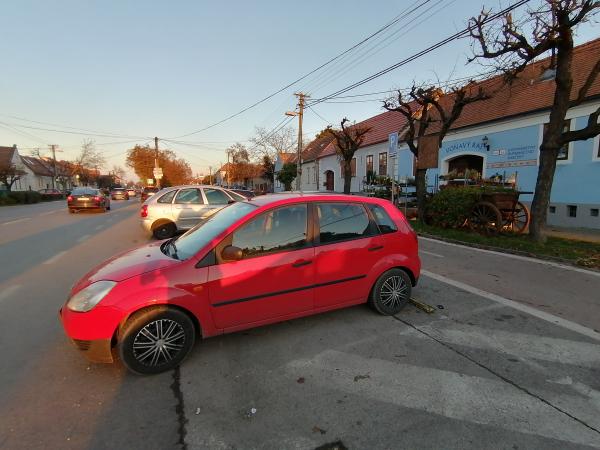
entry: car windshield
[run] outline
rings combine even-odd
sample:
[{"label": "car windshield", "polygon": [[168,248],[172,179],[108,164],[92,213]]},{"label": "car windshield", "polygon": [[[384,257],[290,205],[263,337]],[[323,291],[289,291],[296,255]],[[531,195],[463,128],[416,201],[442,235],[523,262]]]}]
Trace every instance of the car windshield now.
[{"label": "car windshield", "polygon": [[219,234],[242,217],[254,210],[258,206],[252,204],[239,202],[225,207],[213,215],[208,219],[200,223],[176,239],[168,242],[168,244],[163,245],[163,252],[168,255],[181,260],[187,259],[193,256]]},{"label": "car windshield", "polygon": [[98,191],[95,189],[91,188],[87,188],[83,187],[85,188],[76,188],[72,191],[72,195],[96,195]]},{"label": "car windshield", "polygon": [[247,200],[247,198],[234,191],[230,190],[228,190],[227,193],[237,201],[243,201]]}]

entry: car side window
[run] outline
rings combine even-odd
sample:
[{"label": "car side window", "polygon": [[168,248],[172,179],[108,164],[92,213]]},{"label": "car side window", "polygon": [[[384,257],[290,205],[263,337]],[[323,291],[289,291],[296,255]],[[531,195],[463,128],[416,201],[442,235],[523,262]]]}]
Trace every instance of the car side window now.
[{"label": "car side window", "polygon": [[207,201],[209,205],[225,205],[230,202],[231,198],[226,195],[222,190],[208,188],[203,190],[206,197]]},{"label": "car side window", "polygon": [[380,231],[382,234],[389,233],[397,231],[397,227],[384,208],[378,205],[372,204],[367,204],[367,206],[373,215],[374,219],[378,226]]},{"label": "car side window", "polygon": [[178,191],[177,190],[173,190],[173,191],[168,192],[160,197],[157,201],[159,203],[172,203],[173,199],[175,195]]},{"label": "car side window", "polygon": [[244,225],[232,235],[232,245],[241,248],[244,259],[277,252],[302,248],[307,244],[307,204],[300,204],[275,209],[262,214]]},{"label": "car side window", "polygon": [[317,209],[319,220],[319,231],[320,243],[323,244],[365,237],[372,235],[373,231],[369,218],[363,206],[359,204],[351,203],[318,203]]},{"label": "car side window", "polygon": [[193,188],[186,189],[181,189],[177,194],[175,199],[175,203],[180,204],[203,204],[203,200],[199,189]]}]

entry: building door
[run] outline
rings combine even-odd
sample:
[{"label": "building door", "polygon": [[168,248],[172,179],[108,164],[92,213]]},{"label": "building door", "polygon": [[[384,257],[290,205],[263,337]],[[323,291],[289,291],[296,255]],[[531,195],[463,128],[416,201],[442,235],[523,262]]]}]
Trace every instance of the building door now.
[{"label": "building door", "polygon": [[334,191],[334,172],[330,170],[329,170],[325,172],[326,180],[326,190],[329,191]]},{"label": "building door", "polygon": [[459,175],[464,175],[467,170],[476,170],[481,176],[483,172],[483,157],[476,155],[464,155],[455,158],[449,161],[448,170],[449,173],[455,171]]}]

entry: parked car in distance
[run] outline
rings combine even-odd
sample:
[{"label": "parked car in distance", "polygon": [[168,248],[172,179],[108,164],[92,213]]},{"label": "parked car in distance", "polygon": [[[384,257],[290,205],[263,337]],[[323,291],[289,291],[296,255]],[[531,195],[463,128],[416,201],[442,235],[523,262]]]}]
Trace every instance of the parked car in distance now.
[{"label": "parked car in distance", "polygon": [[253,191],[246,189],[241,189],[236,188],[232,189],[229,189],[229,190],[234,192],[247,198],[248,199],[250,199],[256,196],[256,195]]},{"label": "parked car in distance", "polygon": [[144,187],[141,191],[140,197],[141,201],[141,204],[145,202],[147,198],[153,195],[159,191],[160,190],[156,187]]},{"label": "parked car in distance", "polygon": [[129,188],[128,187],[127,192],[130,198],[131,197],[135,197],[137,194],[135,189],[133,188]]},{"label": "parked car in distance", "polygon": [[99,189],[88,187],[76,187],[67,198],[67,204],[69,212],[73,213],[80,210],[89,209],[95,209],[104,212],[110,209],[110,197],[106,195]]},{"label": "parked car in distance", "polygon": [[407,303],[420,274],[417,236],[400,211],[387,200],[355,196],[333,195],[276,194],[258,197],[250,202],[237,202],[226,207],[178,238],[149,244],[112,258],[91,271],[74,285],[60,315],[66,334],[92,362],[112,362],[115,353],[132,372],[147,374],[163,372],[180,364],[197,340],[367,302],[378,312],[385,315],[397,314]]},{"label": "parked car in distance", "polygon": [[129,200],[129,195],[126,189],[118,187],[115,187],[111,189],[111,198],[114,200],[118,200],[120,199],[125,200]]},{"label": "parked car in distance", "polygon": [[141,224],[146,233],[153,236],[157,239],[166,239],[174,236],[177,232],[188,230],[220,209],[229,204],[238,201],[246,201],[245,197],[217,186],[203,185],[188,185],[165,188],[145,201],[141,208]]},{"label": "parked car in distance", "polygon": [[37,191],[47,199],[56,199],[54,200],[62,199],[64,198],[63,194],[60,190],[56,189],[41,189]]}]

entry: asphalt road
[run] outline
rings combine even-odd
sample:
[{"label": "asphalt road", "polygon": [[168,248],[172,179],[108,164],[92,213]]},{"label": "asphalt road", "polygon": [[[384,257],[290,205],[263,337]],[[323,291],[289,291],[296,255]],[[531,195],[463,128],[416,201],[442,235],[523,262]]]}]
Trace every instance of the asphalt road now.
[{"label": "asphalt road", "polygon": [[398,317],[382,317],[361,306],[206,340],[198,345],[179,370],[153,377],[132,376],[118,365],[89,365],[65,338],[56,314],[73,283],[93,266],[119,251],[147,242],[137,223],[138,200],[112,202],[112,212],[69,214],[62,202],[0,208],[0,448],[5,449],[134,449],[221,448],[310,449],[340,441],[348,449],[427,448],[579,449],[600,447],[600,274],[429,241],[421,240],[424,273],[413,296],[437,308],[431,316],[409,305]]}]

